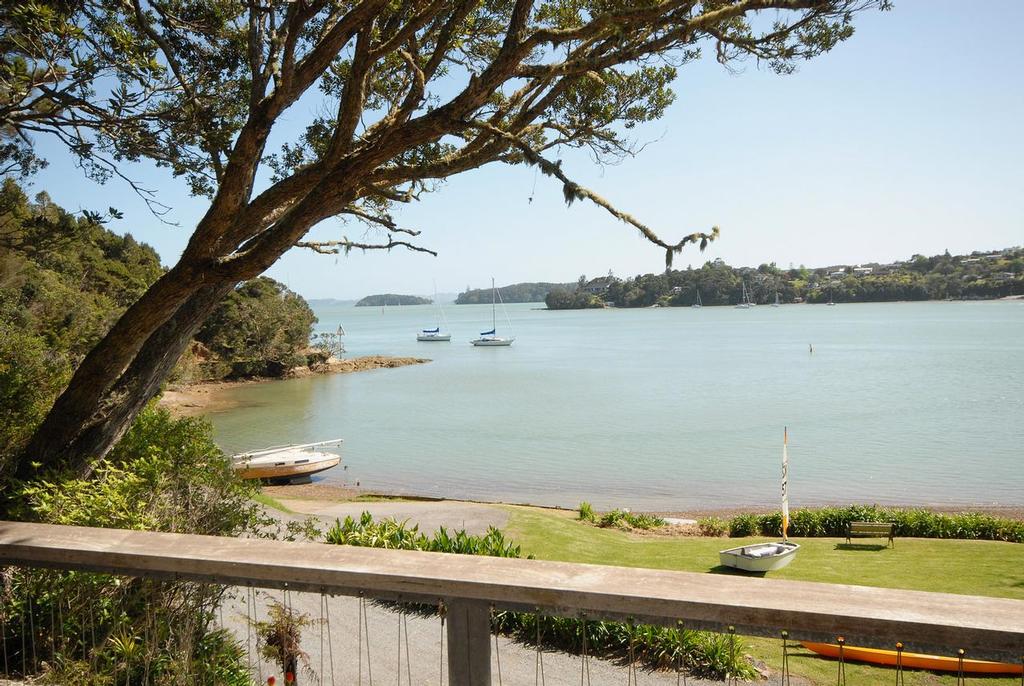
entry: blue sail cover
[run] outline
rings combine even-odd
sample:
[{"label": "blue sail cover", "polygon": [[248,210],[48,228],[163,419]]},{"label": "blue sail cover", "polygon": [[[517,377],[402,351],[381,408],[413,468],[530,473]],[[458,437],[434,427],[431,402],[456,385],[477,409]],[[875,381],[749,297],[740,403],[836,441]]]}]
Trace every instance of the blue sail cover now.
[{"label": "blue sail cover", "polygon": [[439,327],[436,328],[431,330],[422,330],[422,333],[427,334],[435,334],[439,333]]},{"label": "blue sail cover", "polygon": [[496,334],[496,330],[492,328],[492,330],[486,332],[482,332],[481,331],[480,336],[492,336]]}]

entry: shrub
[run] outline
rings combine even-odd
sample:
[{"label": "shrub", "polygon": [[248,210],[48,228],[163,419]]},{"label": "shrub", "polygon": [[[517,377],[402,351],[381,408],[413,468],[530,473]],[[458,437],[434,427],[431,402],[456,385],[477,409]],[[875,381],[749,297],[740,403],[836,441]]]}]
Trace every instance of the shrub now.
[{"label": "shrub", "polygon": [[[904,537],[969,539],[1024,542],[1024,521],[996,517],[988,514],[973,512],[950,514],[937,513],[921,508],[888,508],[875,505],[851,505],[842,507],[829,507],[795,510],[792,515],[788,534],[799,537],[844,537],[849,523],[854,521],[893,522],[895,535]],[[756,535],[776,536],[781,533],[781,513],[761,514],[739,514],[728,522],[729,535],[735,537]]]},{"label": "shrub", "polygon": [[[4,651],[15,665],[21,665],[22,636],[34,630],[39,659],[68,672],[60,683],[101,683],[115,673],[137,684],[147,670],[155,683],[200,683],[241,684],[246,665],[241,652],[230,637],[216,634],[212,620],[225,592],[221,586],[188,582],[159,582],[100,574],[11,568],[4,576],[0,612],[6,623]],[[96,461],[89,477],[56,473],[32,482],[16,484],[11,490],[10,512],[20,519],[58,524],[232,536],[269,535],[268,522],[251,498],[256,487],[237,479],[228,459],[213,443],[210,424],[198,419],[173,419],[165,410],[146,409],[106,459]],[[66,642],[67,637],[82,636],[86,628],[104,639],[90,655],[79,644]],[[94,679],[78,678],[83,671]],[[53,616],[62,618],[55,628]]]},{"label": "shrub", "polygon": [[648,530],[666,525],[665,519],[652,515],[640,513],[632,513],[628,510],[622,509],[615,509],[604,514],[597,522],[598,526],[604,528],[637,529]]},{"label": "shrub", "polygon": [[729,522],[729,537],[743,537],[755,535],[759,530],[759,525],[757,515],[749,514],[742,514],[732,518]]},{"label": "shrub", "polygon": [[589,502],[584,501],[580,503],[578,510],[578,520],[594,523],[596,520],[596,514]]},{"label": "shrub", "polygon": [[729,528],[728,523],[724,520],[717,517],[710,516],[697,519],[699,531],[702,536],[718,537],[723,536],[728,532]]}]

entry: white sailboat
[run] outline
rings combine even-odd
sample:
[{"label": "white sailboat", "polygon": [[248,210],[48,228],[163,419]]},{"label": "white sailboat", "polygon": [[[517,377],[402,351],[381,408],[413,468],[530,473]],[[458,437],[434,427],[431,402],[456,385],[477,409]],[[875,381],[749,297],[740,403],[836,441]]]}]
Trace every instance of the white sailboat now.
[{"label": "white sailboat", "polygon": [[832,291],[832,287],[830,283],[829,294],[829,299],[828,303],[825,304],[828,306],[835,306],[836,304],[833,300]]},{"label": "white sailboat", "polygon": [[775,296],[775,300],[773,304],[772,302],[772,307],[779,307],[780,305],[780,301],[779,294],[776,290]]},{"label": "white sailboat", "polygon": [[[501,337],[496,334],[496,297],[500,297],[497,293],[493,277],[492,278],[492,330],[480,333],[480,337],[471,341],[471,345],[479,347],[487,347],[510,346],[515,339],[512,337]],[[509,327],[511,330],[511,324],[509,320]]]},{"label": "white sailboat", "polygon": [[741,282],[742,287],[742,291],[741,302],[733,307],[736,309],[749,309],[752,304],[747,290],[745,285],[745,281]]},{"label": "white sailboat", "polygon": [[[441,322],[438,322],[434,329],[423,329],[417,335],[417,341],[422,342],[449,342],[451,339],[451,333],[441,333]],[[443,309],[437,299],[437,291],[435,282],[434,289],[434,303],[438,310],[440,319],[444,321],[445,329],[449,327]]]},{"label": "white sailboat", "polygon": [[787,534],[789,522],[788,483],[788,432],[784,427],[784,440],[782,460],[782,542],[754,544],[720,551],[720,564],[745,571],[758,572],[766,572],[780,569],[788,565],[793,559],[800,546],[788,541]]},{"label": "white sailboat", "polygon": [[696,301],[690,306],[693,308],[702,308],[702,302],[699,290],[699,288],[696,288]]}]

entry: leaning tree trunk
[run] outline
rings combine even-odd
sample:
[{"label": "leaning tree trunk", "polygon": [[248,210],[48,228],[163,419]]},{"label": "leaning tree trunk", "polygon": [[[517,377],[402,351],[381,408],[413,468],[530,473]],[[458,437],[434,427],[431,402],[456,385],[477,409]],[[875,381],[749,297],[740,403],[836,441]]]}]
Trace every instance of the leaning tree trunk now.
[{"label": "leaning tree trunk", "polygon": [[[181,300],[171,297],[162,300],[147,296],[161,291],[159,282],[138,302],[149,301],[143,309],[132,307],[125,313],[111,332],[89,355],[57,402],[31,440],[18,465],[17,477],[26,479],[57,465],[82,473],[92,458],[104,456],[123,434],[148,401],[153,398],[198,329],[221,300],[236,285],[234,280],[202,284]],[[137,325],[135,338],[124,336],[124,329]],[[164,320],[154,327],[151,322],[162,314]]]}]

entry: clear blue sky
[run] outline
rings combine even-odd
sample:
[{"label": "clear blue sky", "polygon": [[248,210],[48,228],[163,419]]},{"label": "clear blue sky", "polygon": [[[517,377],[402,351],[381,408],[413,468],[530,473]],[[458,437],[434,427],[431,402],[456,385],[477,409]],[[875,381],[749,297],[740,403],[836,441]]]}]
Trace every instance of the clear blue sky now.
[{"label": "clear blue sky", "polygon": [[[914,253],[965,252],[1024,244],[1024,58],[1018,33],[1024,22],[1024,1],[998,0],[977,4],[951,0],[897,0],[894,11],[860,15],[855,36],[830,54],[803,64],[793,76],[779,76],[751,62],[736,76],[710,60],[681,69],[676,102],[662,120],[638,130],[639,139],[653,142],[639,156],[614,167],[598,168],[582,153],[566,151],[563,166],[574,177],[673,240],[691,231],[720,224],[723,236],[704,253],[687,249],[675,262],[682,267],[719,257],[734,265],[819,265],[902,259]],[[267,273],[307,297],[353,298],[378,292],[430,293],[434,279],[441,292],[488,285],[492,275],[500,282],[573,280],[581,274],[630,276],[663,269],[663,252],[596,207],[581,202],[566,208],[558,184],[539,179],[533,204],[528,202],[535,176],[532,169],[497,166],[454,178],[418,205],[402,208],[396,215],[402,225],[423,230],[420,243],[440,252],[439,257],[401,251],[327,257],[294,248]],[[30,192],[44,190],[69,209],[119,207],[126,215],[109,226],[153,245],[167,264],[175,261],[206,204],[163,170],[138,166],[129,172],[157,190],[178,226],[161,225],[121,182],[90,183],[50,141],[40,141],[51,166],[34,178]],[[361,235],[361,227],[330,221],[314,230],[318,238]],[[287,121],[279,137],[290,135]],[[292,127],[304,118],[295,112]]]}]

